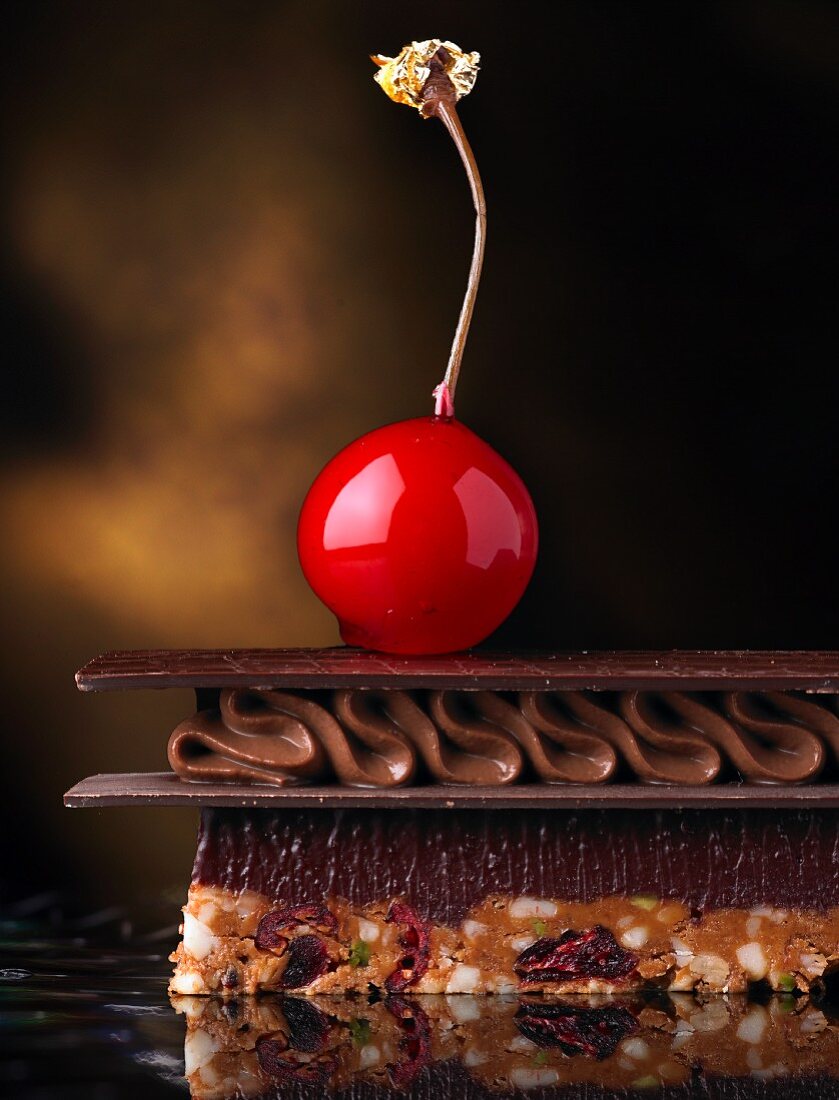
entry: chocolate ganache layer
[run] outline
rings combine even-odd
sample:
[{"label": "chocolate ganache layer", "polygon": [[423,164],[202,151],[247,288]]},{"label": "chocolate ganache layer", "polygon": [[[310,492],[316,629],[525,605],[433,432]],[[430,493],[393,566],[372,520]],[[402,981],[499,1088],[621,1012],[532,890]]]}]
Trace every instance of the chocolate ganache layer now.
[{"label": "chocolate ganache layer", "polygon": [[807,783],[835,772],[839,758],[839,710],[836,695],[813,696],[791,691],[535,691],[354,689],[293,691],[226,688],[217,693],[201,692],[202,708],[173,731],[168,746],[169,763],[180,777],[190,780],[285,786],[335,781],[348,786],[387,788],[422,783],[499,786],[520,782],[600,784],[615,780],[693,786],[725,781],[788,785]]},{"label": "chocolate ganache layer", "polygon": [[564,898],[588,903],[610,896],[652,895],[682,901],[698,910],[768,906],[825,909],[839,905],[839,811],[757,810],[578,811],[522,810],[515,813],[463,810],[431,815],[421,810],[259,810],[206,808],[202,812],[192,884],[216,886],[236,895],[252,890],[269,898],[294,904],[338,896],[357,906],[396,895],[405,897],[424,919],[454,927],[479,903],[492,894]]}]

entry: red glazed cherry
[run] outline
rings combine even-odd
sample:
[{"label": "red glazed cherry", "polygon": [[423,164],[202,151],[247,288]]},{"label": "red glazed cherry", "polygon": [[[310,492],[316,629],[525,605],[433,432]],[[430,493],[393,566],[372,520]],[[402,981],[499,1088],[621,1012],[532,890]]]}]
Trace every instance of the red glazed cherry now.
[{"label": "red glazed cherry", "polygon": [[400,422],[366,434],[339,453],[318,476],[303,505],[298,528],[298,549],[302,568],[312,589],[338,617],[342,639],[348,644],[395,653],[434,654],[464,649],[479,643],[501,624],[518,602],[533,572],[537,549],[537,522],[532,502],[524,483],[506,461],[458,420],[434,416]]},{"label": "red glazed cherry", "polygon": [[392,424],[361,437],[338,454],[318,476],[303,505],[298,528],[298,552],[305,576],[318,596],[338,617],[342,637],[348,644],[395,653],[432,654],[466,649],[482,641],[506,618],[521,597],[533,571],[537,549],[537,523],[532,501],[521,479],[495,451],[454,418],[454,394],[478,285],[484,252],[486,213],[481,178],[456,110],[457,100],[471,89],[477,73],[478,54],[465,54],[451,43],[431,40],[407,45],[397,58],[373,58],[382,67],[376,78],[391,98],[417,107],[423,116],[443,121],[458,150],[469,179],[476,216],[475,241],[467,288],[444,380],[436,389],[436,415]]}]

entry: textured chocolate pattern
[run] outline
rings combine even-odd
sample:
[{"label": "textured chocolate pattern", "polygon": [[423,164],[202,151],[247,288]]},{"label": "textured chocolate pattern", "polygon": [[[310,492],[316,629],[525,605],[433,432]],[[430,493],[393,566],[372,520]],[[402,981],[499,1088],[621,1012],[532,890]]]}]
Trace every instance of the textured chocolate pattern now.
[{"label": "textured chocolate pattern", "polygon": [[314,693],[265,690],[224,689],[217,704],[180,724],[170,738],[168,753],[172,769],[184,779],[284,785],[336,781],[347,786],[392,787],[425,782],[495,786],[525,782],[598,784],[625,777],[642,782],[696,786],[729,779],[766,784],[802,784],[831,773],[839,757],[839,722],[835,696],[805,696],[790,692],[540,692],[353,690]]},{"label": "textured chocolate pattern", "polygon": [[277,688],[282,690],[352,688],[531,690],[801,690],[815,692],[839,692],[839,651],[748,651],[736,650],[598,651],[543,653],[476,651],[438,656],[396,656],[343,647],[324,649],[144,650],[105,653],[92,660],[76,673],[76,682],[82,692],[173,687],[212,688]]},{"label": "textured chocolate pattern", "polygon": [[521,811],[514,813],[468,810],[434,814],[409,810],[203,810],[192,882],[239,892],[250,889],[276,900],[309,901],[335,895],[361,906],[397,894],[408,898],[424,919],[456,927],[471,908],[491,894],[528,895],[590,901],[615,895],[651,894],[681,900],[699,909],[760,906],[823,908],[839,905],[839,811],[750,810],[742,811]]}]

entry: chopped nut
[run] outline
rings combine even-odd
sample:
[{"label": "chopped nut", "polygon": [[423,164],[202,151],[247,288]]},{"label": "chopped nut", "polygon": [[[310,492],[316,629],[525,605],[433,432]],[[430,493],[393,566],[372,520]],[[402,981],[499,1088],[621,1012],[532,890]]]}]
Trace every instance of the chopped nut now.
[{"label": "chopped nut", "polygon": [[463,923],[463,931],[466,938],[473,939],[489,930],[486,925],[474,920],[465,920]]},{"label": "chopped nut", "polygon": [[524,1090],[549,1087],[556,1084],[560,1078],[557,1071],[550,1067],[536,1067],[532,1068],[516,1067],[510,1072],[510,1081],[514,1087]]},{"label": "chopped nut", "polygon": [[447,999],[447,1005],[453,1016],[456,1021],[461,1024],[475,1021],[481,1019],[481,1012],[479,998],[469,997],[453,996]]},{"label": "chopped nut", "polygon": [[664,955],[654,956],[640,962],[637,967],[638,974],[645,979],[649,979],[659,977],[667,972],[675,962],[675,958],[670,952]]},{"label": "chopped nut", "polygon": [[363,1070],[367,1070],[379,1064],[381,1060],[381,1052],[375,1045],[367,1044],[361,1050],[359,1056],[359,1068]]},{"label": "chopped nut", "polygon": [[762,917],[751,916],[746,923],[746,934],[752,939],[758,936],[762,922]]},{"label": "chopped nut", "polygon": [[671,937],[671,944],[675,953],[677,961],[680,965],[686,965],[694,956],[693,952],[684,941],[677,937]]},{"label": "chopped nut", "polygon": [[183,942],[185,950],[194,958],[198,960],[205,959],[219,942],[209,928],[188,911],[184,915],[183,930]]},{"label": "chopped nut", "polygon": [[171,983],[171,988],[173,992],[179,994],[194,995],[206,992],[203,980],[200,974],[196,971],[178,971],[174,976]]},{"label": "chopped nut", "polygon": [[494,992],[500,994],[508,994],[514,992],[517,988],[517,984],[506,976],[501,975],[492,977],[486,979],[486,987],[488,992]]},{"label": "chopped nut", "polygon": [[262,903],[262,899],[258,893],[251,891],[244,891],[235,899],[235,910],[240,917],[245,918],[253,916],[257,911]]},{"label": "chopped nut", "polygon": [[371,921],[360,918],[358,923],[359,935],[360,939],[368,943],[374,943],[379,939],[380,933],[379,927]]},{"label": "chopped nut", "polygon": [[353,942],[348,958],[349,965],[354,968],[367,967],[369,963],[371,954],[368,943],[364,939],[360,939]]},{"label": "chopped nut", "polygon": [[638,925],[630,928],[621,935],[620,941],[624,947],[634,950],[640,949],[647,942],[649,931],[647,927],[642,925]]},{"label": "chopped nut", "polygon": [[696,977],[692,972],[690,966],[686,965],[677,971],[670,984],[669,988],[675,992],[687,992],[692,991],[696,983]]},{"label": "chopped nut", "polygon": [[699,979],[705,982],[714,989],[721,990],[728,980],[729,974],[729,968],[725,961],[718,956],[705,954],[695,956],[689,965],[690,971]]},{"label": "chopped nut", "polygon": [[462,964],[457,964],[446,986],[446,993],[471,993],[476,989],[480,978],[480,969]]},{"label": "chopped nut", "polygon": [[802,1034],[817,1034],[827,1029],[828,1023],[826,1016],[820,1010],[810,1009],[804,1016],[800,1024],[800,1030]]},{"label": "chopped nut", "polygon": [[690,1023],[697,1032],[715,1032],[723,1029],[729,1024],[729,1011],[725,1002],[718,999],[709,1002],[690,1014]]},{"label": "chopped nut", "polygon": [[558,910],[556,904],[548,900],[533,897],[521,896],[510,903],[509,910],[511,916],[515,919],[525,919],[537,917],[548,918],[556,917]]},{"label": "chopped nut", "polygon": [[536,937],[531,935],[523,934],[524,935],[514,936],[509,940],[510,946],[518,953],[522,952],[531,945],[536,942]]},{"label": "chopped nut", "polygon": [[761,1043],[769,1018],[763,1006],[755,1005],[739,1023],[736,1034],[742,1041],[756,1046]]},{"label": "chopped nut", "polygon": [[187,1076],[194,1073],[208,1063],[217,1051],[215,1040],[209,1031],[202,1029],[198,1029],[187,1032],[184,1049],[185,1072]]},{"label": "chopped nut", "polygon": [[766,976],[768,969],[768,964],[762,946],[757,942],[751,942],[743,945],[736,950],[736,958],[750,979],[758,981]]},{"label": "chopped nut", "polygon": [[796,980],[794,975],[788,972],[771,971],[769,977],[770,984],[773,989],[785,992],[791,992],[795,991],[797,985]]},{"label": "chopped nut", "polygon": [[815,978],[821,976],[827,965],[827,960],[823,954],[815,952],[802,952],[800,956],[801,966],[802,971],[810,978]]},{"label": "chopped nut", "polygon": [[642,1039],[636,1037],[627,1039],[621,1044],[621,1048],[624,1054],[636,1061],[643,1061],[650,1057],[650,1049],[647,1043]]},{"label": "chopped nut", "polygon": [[462,1059],[464,1066],[468,1068],[478,1066],[488,1061],[490,1057],[488,1053],[476,1048],[470,1047],[465,1051]]},{"label": "chopped nut", "polygon": [[215,902],[211,899],[201,904],[198,910],[197,917],[200,922],[208,926],[211,924],[216,915],[217,909]]},{"label": "chopped nut", "polygon": [[518,1035],[511,1039],[508,1045],[509,1050],[516,1053],[528,1053],[539,1049],[534,1042],[523,1035]]}]

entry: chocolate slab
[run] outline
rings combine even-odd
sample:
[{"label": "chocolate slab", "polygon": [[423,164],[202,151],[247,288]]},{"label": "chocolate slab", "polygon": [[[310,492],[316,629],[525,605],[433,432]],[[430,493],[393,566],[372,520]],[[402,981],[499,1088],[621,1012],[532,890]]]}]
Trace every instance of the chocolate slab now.
[{"label": "chocolate slab", "polygon": [[75,676],[81,691],[97,691],[154,688],[225,688],[230,687],[315,689],[364,687],[511,690],[662,690],[797,690],[815,692],[839,692],[839,651],[617,651],[537,654],[473,652],[433,657],[400,657],[340,647],[329,649],[265,649],[125,651],[106,653],[90,661]]},{"label": "chocolate slab", "polygon": [[336,895],[360,906],[395,895],[405,896],[428,921],[456,926],[473,906],[492,894],[564,898],[585,902],[603,897],[646,894],[679,899],[695,909],[772,905],[777,907],[826,908],[839,905],[839,811],[770,810],[654,811],[650,812],[531,810],[502,815],[493,810],[463,810],[432,815],[416,810],[257,810],[204,808],[192,882],[233,891],[253,890],[279,902],[306,903]]},{"label": "chocolate slab", "polygon": [[789,808],[812,812],[839,809],[839,784],[826,784],[813,787],[783,787],[731,784],[712,787],[641,786],[637,784],[575,785],[522,784],[510,787],[466,787],[442,785],[388,789],[331,786],[286,787],[187,782],[170,772],[98,774],[82,780],[64,794],[64,805],[70,808],[120,806],[267,807],[401,810],[406,808],[442,811],[476,808],[499,810],[612,808],[625,810],[744,808]]}]

